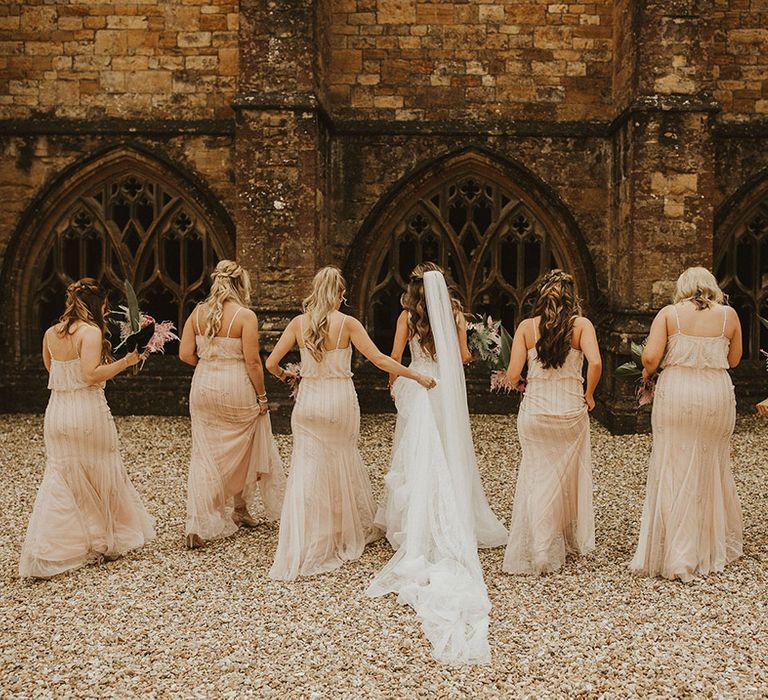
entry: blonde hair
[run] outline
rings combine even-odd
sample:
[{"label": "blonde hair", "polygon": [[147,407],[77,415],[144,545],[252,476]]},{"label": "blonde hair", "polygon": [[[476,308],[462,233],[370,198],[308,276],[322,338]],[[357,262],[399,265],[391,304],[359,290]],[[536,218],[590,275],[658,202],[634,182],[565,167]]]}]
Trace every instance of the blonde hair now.
[{"label": "blonde hair", "polygon": [[691,267],[682,272],[677,281],[673,301],[676,304],[682,301],[690,301],[700,310],[711,307],[715,304],[722,304],[725,300],[725,296],[712,273],[704,267]]},{"label": "blonde hair", "polygon": [[250,277],[247,271],[236,262],[229,260],[221,260],[211,274],[212,283],[210,292],[204,303],[205,337],[211,339],[216,336],[221,327],[224,302],[231,300],[245,307],[250,306],[251,294],[251,288]]},{"label": "blonde hair", "polygon": [[110,338],[110,334],[106,322],[106,316],[108,312],[108,299],[106,291],[97,280],[90,278],[84,278],[68,285],[66,292],[65,309],[59,320],[60,326],[54,329],[55,333],[61,337],[72,334],[72,327],[75,323],[80,322],[95,326],[102,332],[102,363],[112,359]]},{"label": "blonde hair", "polygon": [[314,276],[312,286],[312,292],[302,303],[302,309],[307,318],[302,334],[304,345],[316,361],[320,362],[325,351],[325,344],[328,338],[331,314],[337,310],[340,297],[346,289],[346,284],[340,270],[333,266],[328,266],[319,270]]}]

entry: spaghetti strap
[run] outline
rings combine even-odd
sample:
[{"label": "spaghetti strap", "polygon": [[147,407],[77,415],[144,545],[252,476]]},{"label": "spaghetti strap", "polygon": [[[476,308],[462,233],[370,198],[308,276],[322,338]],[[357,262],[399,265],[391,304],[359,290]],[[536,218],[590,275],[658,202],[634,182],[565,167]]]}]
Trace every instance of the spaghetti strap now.
[{"label": "spaghetti strap", "polygon": [[193,316],[193,325],[196,335],[201,335],[200,331],[199,322],[199,310],[200,306],[198,305],[195,309]]},{"label": "spaghetti strap", "polygon": [[230,322],[226,336],[228,339],[230,336],[231,331],[235,320],[240,311],[244,308],[239,306],[237,310],[234,314]]},{"label": "spaghetti strap", "polygon": [[721,336],[725,336],[725,332],[727,323],[727,311],[728,307],[727,306],[723,306],[723,324],[721,334]]},{"label": "spaghetti strap", "polygon": [[340,328],[338,338],[337,337],[336,349],[339,349],[340,344],[342,336],[344,326],[347,316],[343,314],[343,319]]},{"label": "spaghetti strap", "polygon": [[676,303],[673,307],[675,314],[677,326],[677,329],[678,333],[682,333],[680,323],[677,306]]}]

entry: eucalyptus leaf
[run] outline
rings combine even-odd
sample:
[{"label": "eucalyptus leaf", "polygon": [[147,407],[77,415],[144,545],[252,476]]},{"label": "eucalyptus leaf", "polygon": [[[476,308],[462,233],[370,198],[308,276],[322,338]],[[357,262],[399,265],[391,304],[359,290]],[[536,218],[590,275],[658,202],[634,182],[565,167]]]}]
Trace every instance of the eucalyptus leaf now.
[{"label": "eucalyptus leaf", "polygon": [[501,338],[500,351],[498,363],[498,368],[504,370],[509,366],[511,352],[512,338],[508,331],[500,323],[499,330]]},{"label": "eucalyptus leaf", "polygon": [[138,332],[141,328],[140,319],[140,314],[138,300],[134,290],[128,280],[124,280],[124,286],[126,295],[128,312],[128,319],[130,323],[132,333]]},{"label": "eucalyptus leaf", "polygon": [[766,319],[760,316],[758,316],[759,319],[762,325],[766,328],[768,328],[768,319]]},{"label": "eucalyptus leaf", "polygon": [[615,373],[616,376],[620,376],[627,377],[636,378],[642,375],[642,370],[637,366],[635,362],[628,362],[623,364],[616,368]]}]

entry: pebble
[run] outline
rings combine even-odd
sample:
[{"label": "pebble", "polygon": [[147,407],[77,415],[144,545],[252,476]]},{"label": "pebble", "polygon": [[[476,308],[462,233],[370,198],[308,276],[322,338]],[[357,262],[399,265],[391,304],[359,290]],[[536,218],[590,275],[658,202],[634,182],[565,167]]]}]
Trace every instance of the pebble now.
[{"label": "pebble", "polygon": [[[413,612],[390,596],[372,601],[363,594],[370,577],[392,553],[385,541],[369,546],[361,559],[328,574],[287,584],[267,578],[277,540],[277,525],[268,523],[190,553],[183,546],[185,495],[190,438],[189,419],[176,417],[117,417],[121,449],[130,477],[158,522],[158,539],[119,560],[90,566],[45,582],[20,581],[16,575],[19,551],[45,463],[41,416],[4,415],[0,425],[0,697],[229,697],[290,698],[630,697],[634,696],[761,697],[768,695],[768,594],[768,491],[765,487],[768,421],[740,415],[732,449],[735,476],[745,520],[745,556],[722,572],[690,584],[633,577],[625,567],[635,548],[651,441],[650,435],[613,436],[592,422],[597,548],[589,557],[569,560],[561,573],[539,577],[513,577],[500,572],[504,549],[480,550],[492,605],[490,633],[492,664],[479,667],[448,667],[435,662]],[[519,453],[514,416],[473,416],[473,428],[479,466],[490,503],[500,517],[509,522]],[[363,416],[360,445],[377,499],[381,495],[394,425],[393,416]],[[290,459],[291,436],[276,436],[286,466]]]}]

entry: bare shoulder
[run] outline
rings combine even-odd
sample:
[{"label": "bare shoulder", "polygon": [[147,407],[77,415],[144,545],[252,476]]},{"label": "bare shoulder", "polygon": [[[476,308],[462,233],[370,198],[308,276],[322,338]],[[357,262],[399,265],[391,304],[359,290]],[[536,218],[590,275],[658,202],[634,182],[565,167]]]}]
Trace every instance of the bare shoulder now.
[{"label": "bare shoulder", "polygon": [[594,326],[590,319],[584,316],[577,316],[574,321],[574,328],[575,328],[581,331],[590,329],[594,329]]},{"label": "bare shoulder", "polygon": [[659,317],[666,318],[670,318],[674,315],[675,311],[675,304],[668,304],[660,309],[657,315]]},{"label": "bare shoulder", "polygon": [[518,327],[518,331],[525,335],[532,335],[534,331],[536,321],[539,317],[530,317],[521,321]]},{"label": "bare shoulder", "polygon": [[259,323],[255,312],[251,309],[247,307],[241,307],[242,310],[239,313],[239,317],[243,323]]},{"label": "bare shoulder", "polygon": [[346,319],[345,322],[346,326],[350,331],[355,330],[364,329],[363,325],[358,319],[351,315],[346,315]]},{"label": "bare shoulder", "polygon": [[100,329],[93,325],[87,323],[83,323],[73,332],[73,338],[81,340],[82,342],[97,343],[101,343],[102,339],[102,333]]}]

